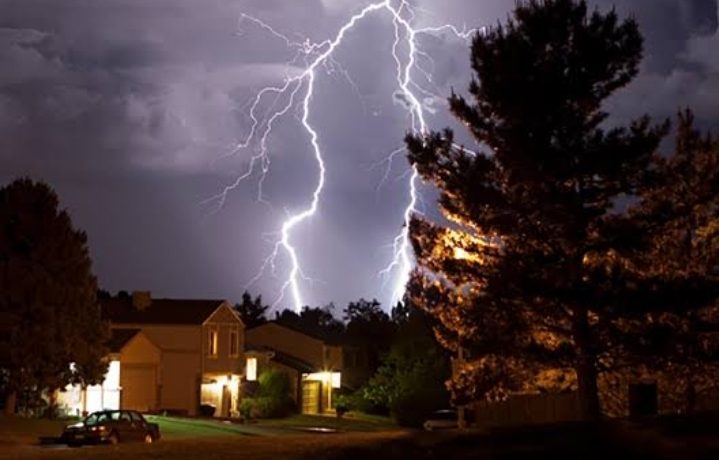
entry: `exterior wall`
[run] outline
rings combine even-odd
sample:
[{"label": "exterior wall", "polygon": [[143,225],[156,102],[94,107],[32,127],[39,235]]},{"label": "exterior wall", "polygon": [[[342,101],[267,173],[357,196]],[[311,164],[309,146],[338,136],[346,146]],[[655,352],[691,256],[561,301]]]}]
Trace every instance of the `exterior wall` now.
[{"label": "exterior wall", "polygon": [[[222,374],[228,375],[233,374],[240,374],[244,368],[245,356],[244,350],[245,346],[244,331],[244,326],[240,319],[235,315],[227,304],[223,304],[211,317],[206,320],[202,327],[203,373]],[[214,330],[218,332],[218,352],[216,356],[211,356],[209,352],[209,342],[210,332]],[[230,344],[231,330],[237,331],[237,353],[234,357],[230,355]]]},{"label": "exterior wall", "polygon": [[[196,415],[199,404],[199,382],[202,365],[200,353],[201,343],[201,326],[165,325],[122,324],[112,326],[116,329],[129,328],[139,328],[146,337],[160,349],[160,359],[157,383],[158,387],[157,410],[177,411],[191,415]],[[136,378],[147,378],[134,372]]]},{"label": "exterior wall", "polygon": [[120,352],[120,382],[121,388],[120,407],[124,409],[131,409],[143,412],[158,410],[161,351],[151,342],[147,338],[143,333],[139,333]]},{"label": "exterior wall", "polygon": [[324,346],[323,342],[291,329],[283,327],[274,323],[269,323],[246,331],[246,343],[255,347],[268,347],[297,358],[313,365],[319,370],[325,365],[324,356]]},{"label": "exterior wall", "polygon": [[199,353],[176,352],[163,352],[161,367],[160,394],[160,405],[159,409],[164,410],[185,412],[190,415],[196,415],[199,404],[200,369],[201,365]]}]

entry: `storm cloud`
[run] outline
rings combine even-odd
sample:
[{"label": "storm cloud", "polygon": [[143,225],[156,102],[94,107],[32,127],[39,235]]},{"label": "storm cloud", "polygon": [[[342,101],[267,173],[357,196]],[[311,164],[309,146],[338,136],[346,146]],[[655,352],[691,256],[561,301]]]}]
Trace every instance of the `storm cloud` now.
[{"label": "storm cloud", "polygon": [[[318,176],[306,138],[293,114],[279,123],[269,141],[273,168],[262,189],[268,204],[257,201],[257,176],[237,188],[219,211],[202,204],[246,169],[251,151],[222,159],[249,132],[248,103],[262,86],[278,84],[300,70],[284,43],[241,17],[243,12],[262,19],[297,41],[330,39],[349,17],[371,1],[339,0],[114,0],[104,1],[0,0],[0,184],[26,174],[54,185],[77,225],[88,232],[96,272],[105,289],[150,289],[156,295],[174,297],[222,297],[235,301],[261,266],[287,213],[305,205]],[[407,202],[405,158],[396,157],[385,184],[385,156],[400,145],[408,127],[406,113],[395,95],[394,64],[390,51],[392,35],[391,19],[380,13],[359,24],[335,55],[351,81],[338,68],[321,70],[311,116],[327,159],[328,179],[318,214],[293,235],[307,275],[317,280],[303,284],[304,298],[312,306],[334,301],[340,306],[361,296],[389,300],[392,286],[376,273],[390,262],[392,237],[401,229],[403,208]],[[640,77],[607,103],[615,121],[626,121],[647,112],[658,118],[671,117],[681,106],[694,108],[703,127],[719,130],[719,39],[716,0],[597,0],[591,5],[605,11],[614,5],[621,16],[635,16],[647,40]],[[434,90],[441,98],[427,98],[432,127],[441,128],[450,123],[442,98],[453,88],[464,90],[470,77],[467,46],[446,36],[423,38],[422,46],[434,59]],[[418,25],[452,23],[470,28],[494,25],[507,18],[514,0],[416,0]],[[268,272],[250,289],[270,300],[277,297],[287,269],[285,258],[279,257],[276,276]],[[431,213],[433,193],[426,191],[426,207]]]}]

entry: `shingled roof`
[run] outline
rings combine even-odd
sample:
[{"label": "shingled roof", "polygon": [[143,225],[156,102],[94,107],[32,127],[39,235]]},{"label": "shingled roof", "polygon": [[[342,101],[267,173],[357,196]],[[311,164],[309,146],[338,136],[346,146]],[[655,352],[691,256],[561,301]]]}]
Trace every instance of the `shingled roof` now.
[{"label": "shingled roof", "polygon": [[205,322],[224,301],[219,300],[152,299],[151,304],[147,308],[139,309],[133,306],[131,299],[119,298],[101,300],[103,317],[116,324],[199,325]]}]

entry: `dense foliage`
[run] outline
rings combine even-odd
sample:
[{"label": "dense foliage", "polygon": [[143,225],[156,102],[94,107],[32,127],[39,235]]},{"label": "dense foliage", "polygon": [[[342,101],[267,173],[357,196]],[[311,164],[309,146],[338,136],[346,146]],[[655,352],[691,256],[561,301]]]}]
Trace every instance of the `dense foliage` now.
[{"label": "dense foliage", "polygon": [[[584,418],[597,418],[600,413],[598,375],[627,363],[627,355],[640,356],[633,338],[646,331],[653,318],[669,312],[696,311],[716,300],[716,283],[706,271],[649,270],[666,229],[656,226],[656,213],[649,212],[649,192],[669,180],[671,168],[656,153],[669,124],[652,125],[647,116],[624,127],[607,128],[603,102],[637,75],[643,40],[633,19],[620,21],[615,12],[589,11],[585,0],[534,0],[518,3],[511,20],[474,37],[471,60],[477,78],[469,85],[470,100],[454,93],[449,100],[451,111],[470,132],[477,144],[474,152],[457,145],[452,130],[407,137],[410,160],[424,178],[434,183],[441,192],[440,205],[451,226],[441,226],[418,217],[412,223],[411,234],[419,266],[410,284],[413,301],[439,321],[438,337],[449,350],[467,349],[469,356],[451,381],[455,399],[502,398],[509,392],[537,385],[565,387],[577,383]],[[707,183],[713,176],[685,184],[692,189]],[[671,222],[688,211],[675,208],[675,217],[665,216]]]},{"label": "dense foliage", "polygon": [[4,325],[9,325],[8,331],[0,340],[0,364],[6,376],[5,383],[8,399],[5,411],[14,413],[17,394],[38,395],[45,390],[50,394],[69,383],[93,384],[101,381],[106,370],[106,349],[104,345],[109,330],[102,320],[96,299],[97,283],[92,273],[86,235],[74,228],[68,213],[59,209],[59,198],[48,185],[22,178],[0,189],[0,313]]}]

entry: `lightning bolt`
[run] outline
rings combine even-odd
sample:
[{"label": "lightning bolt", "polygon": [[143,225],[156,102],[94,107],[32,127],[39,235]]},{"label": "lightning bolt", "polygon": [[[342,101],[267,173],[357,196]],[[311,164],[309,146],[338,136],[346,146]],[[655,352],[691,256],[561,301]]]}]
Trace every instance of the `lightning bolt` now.
[{"label": "lightning bolt", "polygon": [[[436,34],[448,32],[463,40],[469,40],[476,30],[460,29],[452,25],[418,28],[414,27],[415,12],[407,0],[385,0],[369,4],[348,19],[332,39],[316,42],[294,40],[258,18],[245,14],[240,16],[240,33],[244,33],[244,24],[254,25],[285,44],[294,54],[287,68],[300,66],[301,70],[295,75],[286,74],[282,85],[263,87],[248,103],[249,133],[220,159],[228,158],[250,148],[253,152],[246,170],[217,194],[205,201],[214,204],[214,211],[221,209],[230,193],[255,174],[259,174],[257,200],[264,202],[262,187],[271,165],[268,143],[275,122],[297,106],[301,113],[299,120],[308,137],[318,169],[318,178],[308,207],[288,216],[283,222],[272,250],[248,285],[255,283],[269,270],[276,277],[276,260],[282,250],[289,257],[290,269],[274,305],[280,304],[289,290],[294,308],[298,311],[305,305],[301,293],[300,280],[311,280],[303,273],[299,257],[292,240],[293,230],[317,213],[326,178],[326,168],[318,132],[311,123],[311,103],[315,92],[319,69],[325,69],[328,73],[337,70],[356,90],[356,86],[348,74],[333,57],[333,53],[343,42],[347,33],[361,21],[373,13],[385,12],[391,18],[394,30],[394,40],[390,51],[395,62],[397,87],[410,117],[410,128],[414,134],[428,133],[425,109],[419,97],[436,97],[435,93],[424,88],[413,76],[416,71],[423,76],[426,82],[432,83],[432,72],[419,63],[422,58],[433,66],[431,57],[419,49],[417,37],[423,34]],[[413,263],[409,238],[409,225],[412,215],[417,212],[419,176],[417,170],[412,167],[409,182],[409,201],[403,212],[403,227],[393,240],[391,262],[378,273],[386,280],[396,273],[392,295],[392,304],[402,298]],[[387,161],[389,169],[393,157],[404,150],[394,150]],[[403,44],[407,47],[406,56],[402,56],[400,49]],[[383,180],[387,179],[388,169]]]}]

